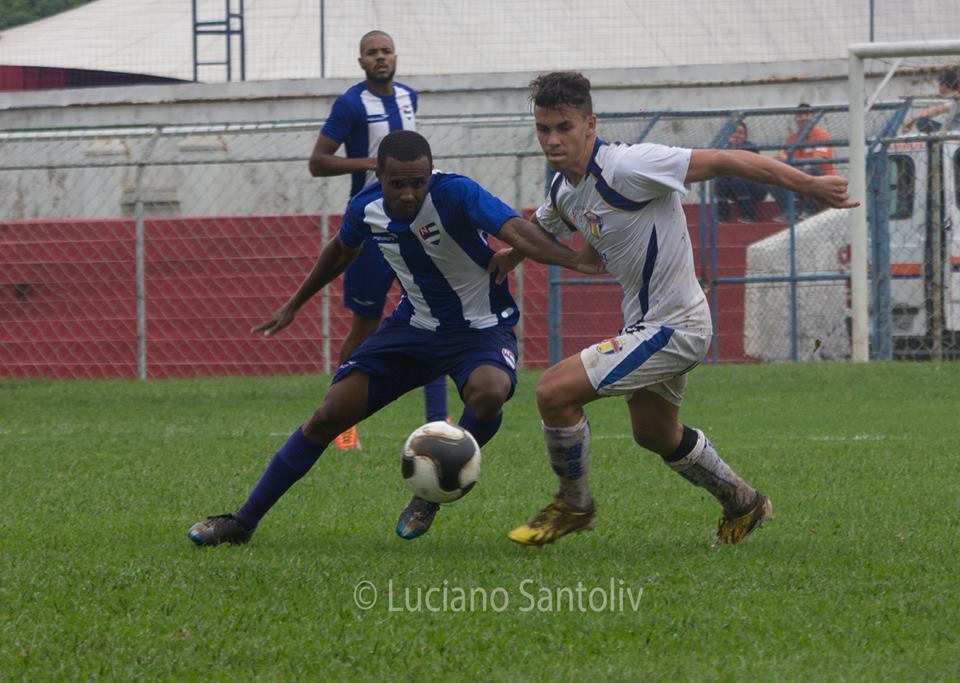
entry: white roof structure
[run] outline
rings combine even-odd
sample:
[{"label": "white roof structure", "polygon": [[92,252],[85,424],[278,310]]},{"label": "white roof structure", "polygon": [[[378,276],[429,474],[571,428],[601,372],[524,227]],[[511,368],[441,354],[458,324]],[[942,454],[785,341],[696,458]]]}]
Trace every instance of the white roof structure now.
[{"label": "white roof structure", "polygon": [[[874,3],[839,3],[834,0],[729,0],[682,0],[668,4],[638,0],[534,0],[472,3],[450,0],[245,0],[246,78],[250,80],[360,76],[356,61],[358,38],[372,28],[385,30],[395,37],[403,75],[488,73],[558,69],[603,69],[812,60],[845,58],[848,43],[869,41],[869,5],[874,4],[875,39],[885,41],[955,38],[960,21],[960,3],[955,0],[878,0]],[[193,80],[193,38],[191,0],[97,0],[73,10],[0,33],[0,64],[78,68],[138,73]],[[200,59],[222,60],[225,38],[207,35],[201,40]],[[224,0],[197,0],[202,19],[223,19]],[[223,67],[202,67],[199,81],[226,81]],[[234,57],[234,73],[239,72],[239,60]],[[324,49],[321,57],[321,22]]]}]

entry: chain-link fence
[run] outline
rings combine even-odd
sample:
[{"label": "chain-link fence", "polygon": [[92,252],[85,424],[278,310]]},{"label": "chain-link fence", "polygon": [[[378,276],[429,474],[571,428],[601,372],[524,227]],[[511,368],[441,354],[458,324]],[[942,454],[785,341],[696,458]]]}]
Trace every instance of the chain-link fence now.
[{"label": "chain-link fence", "polygon": [[[305,167],[320,121],[215,125],[0,132],[0,327],[0,375],[70,377],[137,376],[151,377],[329,372],[349,323],[338,280],[303,309],[296,323],[273,339],[251,335],[250,328],[270,316],[303,279],[326,240],[336,231],[348,192],[348,178],[312,179]],[[711,302],[717,334],[710,359],[729,362],[848,357],[850,352],[848,263],[849,223],[844,212],[825,210],[767,188],[749,188],[720,180],[692,188],[684,198],[697,269]],[[910,103],[877,107],[869,114],[867,137],[882,141],[873,157],[872,215],[876,236],[872,258],[874,291],[874,353],[879,357],[957,353],[959,248],[949,229],[957,213],[957,140],[949,135],[897,137]],[[601,115],[599,133],[606,140],[647,141],[691,147],[742,147],[781,157],[810,172],[845,172],[848,123],[844,107]],[[538,368],[619,330],[619,290],[605,277],[585,278],[527,261],[513,277],[513,289],[524,311],[520,328],[522,362]],[[420,129],[432,144],[438,169],[466,174],[521,211],[541,203],[548,174],[528,116],[421,118]],[[830,135],[812,140],[814,128]]]},{"label": "chain-link fence", "polygon": [[[251,328],[271,315],[305,277],[326,240],[336,231],[348,194],[348,177],[315,180],[308,175],[306,161],[322,122],[306,122],[9,132],[0,134],[0,294],[0,375],[72,377],[129,376],[157,377],[229,374],[264,374],[330,371],[349,324],[338,279],[303,310],[295,324],[271,340],[250,334]],[[420,128],[432,142],[438,168],[469,174],[512,205],[526,208],[540,199],[546,167],[533,145],[531,121],[507,117],[422,120]],[[513,285],[525,304],[524,358],[533,365],[545,363],[546,311],[544,270],[527,266],[528,274]],[[400,295],[395,285],[388,310]]]}]

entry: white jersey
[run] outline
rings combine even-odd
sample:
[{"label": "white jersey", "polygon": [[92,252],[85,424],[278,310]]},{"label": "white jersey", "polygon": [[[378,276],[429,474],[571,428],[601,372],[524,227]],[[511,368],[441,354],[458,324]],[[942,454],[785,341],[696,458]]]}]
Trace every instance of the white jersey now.
[{"label": "white jersey", "polygon": [[607,144],[597,139],[586,173],[575,188],[563,174],[557,174],[552,183],[550,196],[537,212],[538,222],[547,230],[558,235],[576,228],[600,255],[609,273],[617,279],[623,290],[622,311],[625,327],[645,321],[706,335],[713,334],[709,306],[695,273],[692,250],[680,197],[689,165],[691,150],[652,144]]}]

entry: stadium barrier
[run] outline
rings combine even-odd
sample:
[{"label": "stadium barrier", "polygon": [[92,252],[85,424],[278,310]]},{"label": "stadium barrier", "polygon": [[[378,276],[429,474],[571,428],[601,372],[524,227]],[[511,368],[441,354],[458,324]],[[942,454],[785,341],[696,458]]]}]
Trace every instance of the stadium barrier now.
[{"label": "stadium barrier", "polygon": [[[320,121],[3,132],[0,139],[0,377],[78,377],[246,375],[329,371],[348,324],[336,282],[304,310],[296,324],[273,339],[256,338],[248,330],[271,315],[305,276],[323,244],[335,230],[348,192],[346,178],[311,179],[305,167]],[[777,202],[773,192],[759,198],[752,217],[743,216],[740,204],[727,201],[715,182],[691,187],[684,199],[695,266],[713,308],[716,336],[708,359],[717,363],[850,357],[848,223],[844,212],[826,211],[801,217],[802,204]],[[947,356],[958,352],[958,246],[945,227],[957,220],[957,142],[950,134],[897,136],[912,102],[876,106],[867,117],[867,136],[876,143],[871,159],[872,301],[872,346],[875,357],[926,357],[936,336]],[[845,106],[814,108],[810,124],[829,130],[830,161],[804,159],[805,144],[783,145],[799,111],[792,109],[601,114],[598,130],[605,140],[725,148],[738,124],[745,123],[758,152],[771,155],[785,149],[788,161],[804,167],[830,162],[845,173],[848,123]],[[540,368],[616,331],[620,327],[619,292],[606,277],[586,278],[526,261],[513,277],[513,289],[522,306],[521,363]],[[527,211],[541,202],[549,175],[535,141],[530,116],[423,117],[420,129],[432,143],[437,167],[471,176],[512,205]],[[946,268],[932,268],[932,258],[945,259]]]}]

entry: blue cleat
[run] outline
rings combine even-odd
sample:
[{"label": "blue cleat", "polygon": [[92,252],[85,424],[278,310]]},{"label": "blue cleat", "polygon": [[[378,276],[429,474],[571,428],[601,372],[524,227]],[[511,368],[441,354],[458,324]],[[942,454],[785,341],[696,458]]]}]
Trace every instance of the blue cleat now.
[{"label": "blue cleat", "polygon": [[399,517],[396,529],[397,535],[406,540],[413,540],[425,534],[429,529],[440,506],[438,504],[427,501],[415,495]]},{"label": "blue cleat", "polygon": [[232,514],[225,514],[208,517],[205,521],[194,524],[187,532],[188,537],[198,546],[214,546],[224,543],[238,545],[247,543],[250,539],[253,532],[244,527]]}]

